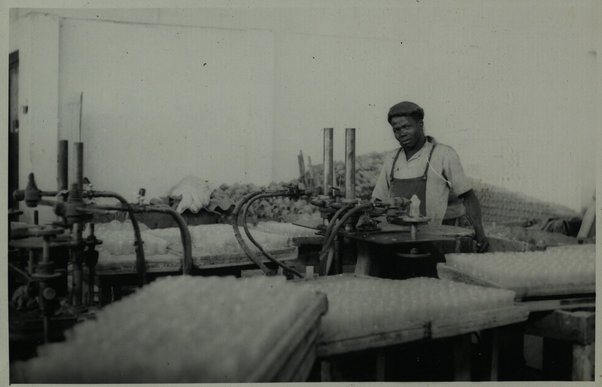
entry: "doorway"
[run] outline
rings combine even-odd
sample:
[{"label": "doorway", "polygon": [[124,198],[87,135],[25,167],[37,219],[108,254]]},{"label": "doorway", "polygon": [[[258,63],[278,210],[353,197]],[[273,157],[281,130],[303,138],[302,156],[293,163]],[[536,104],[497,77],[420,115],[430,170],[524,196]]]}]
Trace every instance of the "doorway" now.
[{"label": "doorway", "polygon": [[9,54],[9,100],[8,144],[8,208],[17,210],[19,207],[18,201],[14,200],[12,194],[19,186],[19,126],[18,103],[18,72],[19,58],[18,51]]}]

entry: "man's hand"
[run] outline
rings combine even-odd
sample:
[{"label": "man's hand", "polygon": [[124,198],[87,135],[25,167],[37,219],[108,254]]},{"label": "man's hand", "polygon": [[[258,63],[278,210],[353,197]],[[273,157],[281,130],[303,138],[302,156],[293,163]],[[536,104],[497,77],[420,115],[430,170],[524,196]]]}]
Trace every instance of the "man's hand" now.
[{"label": "man's hand", "polygon": [[474,239],[475,239],[477,247],[477,252],[479,253],[483,253],[488,251],[489,247],[489,242],[487,238],[484,234],[480,233],[476,234]]}]

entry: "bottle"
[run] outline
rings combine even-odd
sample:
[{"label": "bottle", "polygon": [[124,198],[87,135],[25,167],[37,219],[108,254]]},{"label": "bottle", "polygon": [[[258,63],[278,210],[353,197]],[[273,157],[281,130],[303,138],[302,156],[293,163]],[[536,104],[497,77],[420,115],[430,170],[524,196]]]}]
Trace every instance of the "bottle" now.
[{"label": "bottle", "polygon": [[411,197],[410,202],[411,200],[410,207],[409,216],[413,218],[416,218],[420,217],[420,205],[421,201],[415,194]]}]

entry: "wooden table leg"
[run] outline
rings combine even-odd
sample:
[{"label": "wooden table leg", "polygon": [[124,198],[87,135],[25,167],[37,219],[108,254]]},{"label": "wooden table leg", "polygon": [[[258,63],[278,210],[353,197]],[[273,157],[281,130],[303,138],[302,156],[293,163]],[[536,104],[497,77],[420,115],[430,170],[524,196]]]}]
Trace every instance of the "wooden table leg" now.
[{"label": "wooden table leg", "polygon": [[321,377],[320,375],[321,382],[328,382],[332,381],[332,364],[330,361],[322,360],[320,363],[320,371]]},{"label": "wooden table leg", "polygon": [[470,334],[464,334],[453,339],[454,353],[454,381],[471,381],[471,339]]},{"label": "wooden table leg", "polygon": [[488,381],[499,381],[499,330],[494,328],[490,334],[490,369]]},{"label": "wooden table leg", "polygon": [[595,357],[594,355],[595,343],[585,345],[574,344],[572,348],[573,357],[572,360],[572,381],[594,381],[594,367]]},{"label": "wooden table leg", "polygon": [[385,381],[386,363],[386,357],[384,352],[381,351],[377,353],[376,358],[376,381]]},{"label": "wooden table leg", "polygon": [[369,253],[369,248],[367,244],[357,240],[356,244],[356,248],[357,260],[355,270],[355,274],[366,275],[370,275],[371,259]]}]

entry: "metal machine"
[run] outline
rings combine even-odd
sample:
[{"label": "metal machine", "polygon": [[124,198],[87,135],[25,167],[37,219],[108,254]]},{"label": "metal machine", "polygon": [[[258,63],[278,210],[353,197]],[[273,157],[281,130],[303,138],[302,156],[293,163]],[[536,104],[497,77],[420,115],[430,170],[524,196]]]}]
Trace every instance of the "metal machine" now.
[{"label": "metal machine", "polygon": [[[363,200],[355,197],[355,128],[347,128],[345,134],[345,185],[344,192],[334,186],[333,159],[333,128],[324,128],[323,182],[321,192],[307,192],[297,187],[290,187],[286,190],[269,192],[262,191],[249,194],[239,202],[235,209],[232,223],[239,243],[250,259],[255,263],[268,275],[272,272],[257,260],[240,236],[239,227],[242,223],[246,234],[249,238],[269,260],[284,268],[285,273],[301,276],[301,274],[289,268],[271,257],[253,239],[246,224],[246,213],[250,205],[257,199],[273,196],[307,197],[313,205],[318,207],[323,220],[322,224],[306,224],[297,222],[298,225],[315,229],[325,237],[319,256],[320,263],[319,274],[341,273],[340,260],[341,242],[342,238],[355,240],[360,251],[358,255],[358,267],[365,266],[361,261],[371,255],[366,251],[375,246],[397,246],[395,253],[398,259],[423,260],[433,257],[432,247],[443,243],[448,251],[458,251],[462,249],[457,236],[468,236],[472,233],[457,228],[442,226],[433,229],[427,226],[429,218],[418,215],[412,210],[412,200],[408,198],[391,198],[388,202]],[[359,268],[356,272],[369,274],[371,270]],[[333,269],[333,261],[337,267]]]},{"label": "metal machine", "polygon": [[[32,225],[11,233],[9,261],[12,289],[14,309],[13,318],[18,310],[28,310],[27,319],[41,320],[43,329],[43,341],[49,341],[52,320],[59,320],[59,314],[69,316],[68,320],[73,323],[93,304],[95,267],[98,260],[96,246],[103,243],[94,236],[94,214],[105,214],[117,211],[128,212],[135,238],[136,264],[140,287],[147,283],[143,243],[135,213],[156,212],[171,215],[178,224],[184,249],[183,260],[183,274],[189,274],[192,266],[191,239],[186,223],[179,213],[167,206],[145,205],[139,196],[138,204],[130,204],[120,195],[114,192],[93,190],[83,173],[83,143],[77,141],[74,145],[76,164],[75,182],[68,188],[68,141],[59,141],[57,191],[43,191],[38,188],[33,173],[29,175],[28,183],[25,189],[15,191],[13,195],[17,201],[25,201],[27,207],[34,208],[40,205],[51,206],[60,220],[47,225]],[[93,198],[115,198],[121,204],[111,206],[94,204]],[[87,270],[88,299],[84,301],[84,266]],[[88,224],[88,236],[82,235]],[[31,313],[37,307],[40,313]],[[15,329],[24,326],[15,323]],[[71,292],[67,292],[69,280]],[[54,200],[44,199],[51,196]]]}]

